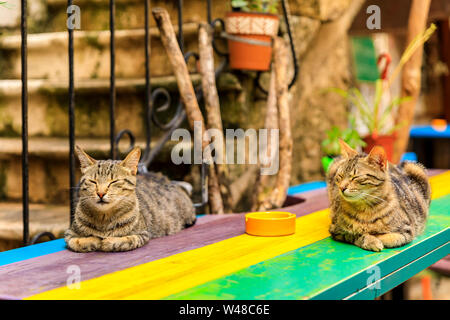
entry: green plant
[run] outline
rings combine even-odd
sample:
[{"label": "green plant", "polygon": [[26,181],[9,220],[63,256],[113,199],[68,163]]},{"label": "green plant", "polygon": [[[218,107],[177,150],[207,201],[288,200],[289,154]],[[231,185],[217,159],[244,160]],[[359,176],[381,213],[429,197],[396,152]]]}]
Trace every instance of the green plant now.
[{"label": "green plant", "polygon": [[239,9],[245,12],[254,12],[269,13],[276,14],[277,10],[278,0],[231,0],[231,6],[234,8]]},{"label": "green plant", "polygon": [[393,81],[398,75],[405,63],[409,60],[412,55],[423,43],[427,41],[436,29],[436,25],[432,24],[429,28],[422,33],[418,34],[408,46],[402,55],[399,63],[387,81],[387,85],[383,89],[383,83],[381,79],[378,79],[375,83],[375,93],[373,101],[368,102],[358,88],[354,87],[347,90],[336,88],[329,89],[347,99],[356,106],[361,116],[362,121],[369,131],[370,134],[378,135],[379,134],[391,134],[401,127],[405,125],[405,120],[392,127],[387,127],[389,115],[395,113],[399,105],[411,99],[409,96],[403,97],[396,97],[391,100],[386,108],[383,112],[380,112],[380,104],[383,93],[384,90],[389,90]]},{"label": "green plant", "polygon": [[354,87],[347,90],[336,88],[329,89],[332,91],[349,100],[359,111],[362,121],[369,131],[370,134],[391,134],[406,123],[403,122],[389,128],[387,125],[389,117],[389,115],[395,112],[400,104],[411,99],[411,97],[396,97],[391,100],[388,106],[384,111],[380,113],[380,104],[383,91],[382,80],[378,79],[375,83],[375,93],[373,101],[369,102],[367,101],[358,88]]},{"label": "green plant", "polygon": [[339,139],[344,140],[348,145],[354,149],[360,147],[364,147],[366,144],[361,138],[359,134],[355,128],[355,119],[352,117],[350,117],[350,124],[349,128],[342,130],[336,126],[333,126],[327,133],[327,138],[322,141],[322,148],[325,154],[331,157],[339,155],[341,151],[340,148]]}]

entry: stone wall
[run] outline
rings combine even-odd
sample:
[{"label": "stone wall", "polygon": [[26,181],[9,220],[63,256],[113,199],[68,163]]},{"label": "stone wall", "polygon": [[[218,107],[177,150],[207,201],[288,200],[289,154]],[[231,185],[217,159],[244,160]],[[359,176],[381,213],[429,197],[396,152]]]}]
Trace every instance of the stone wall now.
[{"label": "stone wall", "polygon": [[293,27],[296,48],[300,66],[300,73],[297,83],[291,90],[291,109],[294,146],[293,152],[294,158],[291,184],[323,179],[324,175],[320,160],[322,156],[321,143],[326,136],[326,132],[334,125],[344,128],[347,124],[346,112],[348,105],[345,100],[335,94],[325,91],[331,87],[348,88],[351,80],[350,55],[347,30],[363,1],[346,1],[312,0],[308,1],[291,1],[291,20]]}]

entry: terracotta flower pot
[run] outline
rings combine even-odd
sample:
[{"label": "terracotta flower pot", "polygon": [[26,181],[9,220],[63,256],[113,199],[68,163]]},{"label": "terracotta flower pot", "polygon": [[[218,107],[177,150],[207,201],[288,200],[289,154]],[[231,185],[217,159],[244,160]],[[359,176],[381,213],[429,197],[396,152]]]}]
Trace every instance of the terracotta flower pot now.
[{"label": "terracotta flower pot", "polygon": [[272,37],[277,35],[279,24],[279,19],[277,15],[261,13],[237,12],[229,12],[226,16],[226,21],[225,25],[228,41],[229,59],[231,69],[269,71],[272,54]]},{"label": "terracotta flower pot", "polygon": [[372,134],[363,138],[364,142],[367,144],[364,148],[364,152],[369,153],[373,147],[378,145],[383,147],[386,153],[388,161],[392,162],[394,143],[396,139],[396,134],[386,135],[376,135]]}]

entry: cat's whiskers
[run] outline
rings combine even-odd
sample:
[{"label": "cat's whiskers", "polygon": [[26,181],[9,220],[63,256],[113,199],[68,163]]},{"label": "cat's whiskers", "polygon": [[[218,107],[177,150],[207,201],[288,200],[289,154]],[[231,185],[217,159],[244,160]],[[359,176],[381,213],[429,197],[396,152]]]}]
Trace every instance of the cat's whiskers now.
[{"label": "cat's whiskers", "polygon": [[[381,198],[370,194],[365,192],[360,192],[360,194],[370,197],[372,197],[373,198],[382,201],[379,203],[383,202],[385,202],[387,201]],[[368,201],[367,203],[369,204]]]}]

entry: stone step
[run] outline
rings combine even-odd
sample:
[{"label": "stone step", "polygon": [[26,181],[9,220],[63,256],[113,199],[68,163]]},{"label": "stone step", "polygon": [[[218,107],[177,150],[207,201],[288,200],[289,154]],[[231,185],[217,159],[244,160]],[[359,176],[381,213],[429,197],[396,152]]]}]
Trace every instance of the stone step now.
[{"label": "stone step", "polygon": [[[69,142],[67,138],[49,138],[31,137],[29,141],[29,191],[30,201],[34,203],[69,204],[69,163],[68,159],[69,149]],[[22,144],[20,138],[0,138],[0,201],[20,201],[22,197]],[[183,179],[190,169],[188,165],[177,166],[171,163],[170,153],[176,142],[168,141],[152,165],[151,170],[164,172],[172,179]],[[105,159],[109,158],[110,143],[108,139],[77,138],[75,142],[96,159]],[[119,145],[120,155],[122,159],[128,146],[128,141],[123,141]],[[137,140],[136,145],[144,149],[145,145],[144,140]],[[76,179],[79,180],[79,172],[77,163],[76,174]],[[157,142],[153,140],[152,147]]]},{"label": "stone step", "polygon": [[[68,136],[68,114],[67,110],[68,100],[68,81],[63,81],[44,79],[32,79],[28,81],[29,131],[29,136],[52,136],[57,137]],[[87,79],[75,81],[75,130],[78,137],[109,137],[109,79]],[[115,120],[117,132],[123,129],[131,129],[137,137],[145,137],[144,106],[145,79],[118,79],[116,81],[116,109]],[[0,136],[20,136],[22,128],[21,117],[21,80],[0,80]],[[171,91],[172,99],[172,108],[159,114],[161,121],[167,120],[173,113],[178,96],[176,80],[172,75],[163,77],[151,77],[151,84],[153,88],[163,87]],[[229,91],[240,91],[241,87],[238,79],[230,73],[225,73],[220,76],[217,84],[224,102],[233,100],[234,95]],[[197,74],[192,74],[193,85],[198,85],[201,77]],[[156,129],[151,135],[156,137],[161,133]]]},{"label": "stone step", "polygon": [[[69,227],[70,219],[69,214],[70,210],[68,205],[58,205],[30,204],[29,209],[29,223],[30,239],[36,235],[43,232],[50,232],[58,238],[63,237],[64,231]],[[23,225],[22,214],[23,210],[22,203],[14,202],[4,202],[0,204],[0,251],[4,251],[16,248],[22,245],[23,234]],[[48,240],[46,238],[41,240]]]},{"label": "stone step", "polygon": [[[48,0],[46,1],[35,1],[30,7],[31,13],[28,22],[30,32],[36,33],[38,32],[61,31],[67,30],[66,24],[67,20],[67,0]],[[104,30],[109,29],[109,0],[74,0],[72,3],[79,6],[81,15],[80,20],[80,26],[82,30]],[[140,28],[144,27],[144,0],[115,0],[116,5],[115,24],[116,29],[121,29]],[[206,21],[207,17],[207,12],[206,1],[202,0],[184,0],[183,11],[183,18],[184,22],[193,22]],[[157,0],[151,0],[151,7],[164,7],[169,13],[173,24],[177,24],[178,14],[177,1]],[[224,17],[225,13],[231,9],[229,1],[212,1],[212,18]],[[10,15],[15,16],[11,19],[10,27],[20,28],[19,21],[20,4],[16,8],[12,8]],[[155,25],[155,21],[150,13],[150,26]]]},{"label": "stone step", "polygon": [[[65,81],[68,77],[68,32],[51,32],[52,33],[29,34],[28,39],[28,79],[55,79]],[[110,76],[110,31],[75,31],[74,36],[74,75],[76,79],[87,79],[106,78]],[[115,68],[116,77],[123,78],[136,78],[145,77],[145,53],[144,48],[145,32],[143,28],[133,30],[117,30],[115,34],[116,55]],[[0,37],[0,79],[19,79],[21,74],[21,38],[19,34]],[[151,47],[150,64],[152,77],[172,75],[172,69],[159,37],[159,31],[155,28],[151,28]],[[184,28],[185,51],[197,51],[198,43],[197,35],[198,23],[185,23]],[[196,66],[190,66],[192,70]]]}]

